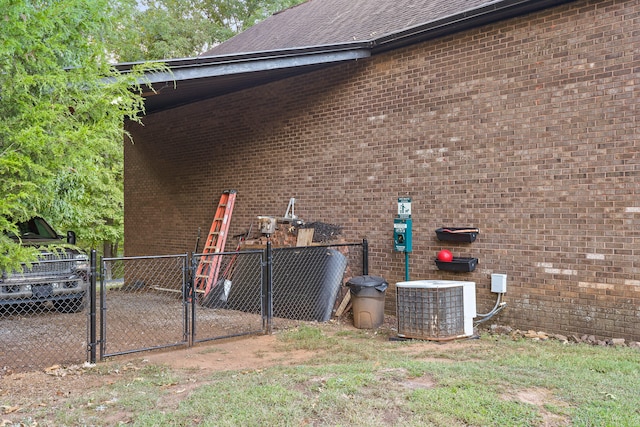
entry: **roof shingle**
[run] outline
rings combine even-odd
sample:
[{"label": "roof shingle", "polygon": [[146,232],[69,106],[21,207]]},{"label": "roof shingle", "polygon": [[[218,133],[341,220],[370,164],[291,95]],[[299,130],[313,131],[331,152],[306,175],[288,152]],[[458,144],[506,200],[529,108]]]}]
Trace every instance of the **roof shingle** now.
[{"label": "roof shingle", "polygon": [[208,56],[276,50],[374,40],[382,36],[495,3],[501,3],[502,0],[309,0],[301,4],[275,14],[263,21],[201,55]]}]

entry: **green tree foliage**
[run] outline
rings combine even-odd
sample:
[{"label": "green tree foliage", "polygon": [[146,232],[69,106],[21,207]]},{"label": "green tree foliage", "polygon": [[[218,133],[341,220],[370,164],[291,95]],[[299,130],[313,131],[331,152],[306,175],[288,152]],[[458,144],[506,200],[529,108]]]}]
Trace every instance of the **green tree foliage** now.
[{"label": "green tree foliage", "polygon": [[114,2],[109,0],[0,0],[0,268],[12,265],[24,257],[24,250],[7,237],[6,232],[15,231],[15,223],[35,215],[46,217],[59,229],[75,229],[81,241],[90,246],[105,240],[117,241],[122,238],[123,207],[122,202],[122,157],[123,123],[125,119],[137,120],[144,108],[138,82],[144,70],[121,76],[111,64],[103,35],[118,31],[114,18],[119,16],[121,9],[113,8]]},{"label": "green tree foliage", "polygon": [[154,60],[194,56],[223,41],[279,10],[298,4],[300,0],[0,0],[0,269],[13,266],[34,252],[19,246],[7,237],[7,233],[16,231],[15,223],[36,215],[46,217],[60,232],[71,228],[77,232],[80,244],[88,248],[106,242],[117,243],[123,239],[123,168],[122,149],[124,120],[138,121],[145,108],[140,83],[145,73],[155,71],[147,65],[136,66],[133,72],[122,75],[113,66],[114,62]]},{"label": "green tree foliage", "polygon": [[116,53],[117,60],[121,62],[130,62],[146,60],[156,60],[196,56],[255,24],[274,13],[302,2],[304,0],[140,0],[138,7],[131,10],[123,24],[129,30],[110,34],[111,45]]}]

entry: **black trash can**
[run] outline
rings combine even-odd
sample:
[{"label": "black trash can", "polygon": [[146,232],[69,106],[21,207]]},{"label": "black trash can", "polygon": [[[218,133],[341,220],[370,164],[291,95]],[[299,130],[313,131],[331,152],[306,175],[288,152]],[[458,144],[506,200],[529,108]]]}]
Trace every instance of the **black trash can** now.
[{"label": "black trash can", "polygon": [[384,316],[385,296],[388,283],[382,277],[365,275],[351,278],[347,283],[351,293],[354,324],[355,328],[368,329],[378,328],[384,321]]}]

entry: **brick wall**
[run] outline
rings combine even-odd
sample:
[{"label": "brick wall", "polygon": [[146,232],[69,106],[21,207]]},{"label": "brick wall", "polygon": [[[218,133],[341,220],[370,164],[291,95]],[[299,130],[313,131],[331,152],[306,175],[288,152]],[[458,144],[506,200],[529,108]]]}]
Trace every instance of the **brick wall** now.
[{"label": "brick wall", "polygon": [[[490,273],[508,274],[507,307],[496,320],[519,328],[640,340],[640,143],[638,125],[640,90],[640,3],[636,0],[578,2],[299,77],[145,117],[145,126],[129,125],[136,143],[125,143],[126,255],[188,252],[194,249],[198,226],[206,236],[220,192],[231,187],[239,191],[231,233],[244,232],[258,215],[284,215],[290,196],[296,198],[296,214],[308,222],[321,221],[343,225],[348,241],[370,240],[370,273],[385,277],[391,284],[404,279],[404,254],[393,252],[392,229],[399,196],[410,196],[413,202],[414,250],[410,257],[410,279],[472,280],[477,283],[478,312],[488,312],[496,299],[490,292]],[[438,271],[433,259],[440,248],[450,248],[456,256],[479,258],[478,268],[469,274]],[[479,237],[472,245],[439,243],[433,230],[442,226],[478,226]],[[387,293],[387,311],[396,309],[393,285]]]}]

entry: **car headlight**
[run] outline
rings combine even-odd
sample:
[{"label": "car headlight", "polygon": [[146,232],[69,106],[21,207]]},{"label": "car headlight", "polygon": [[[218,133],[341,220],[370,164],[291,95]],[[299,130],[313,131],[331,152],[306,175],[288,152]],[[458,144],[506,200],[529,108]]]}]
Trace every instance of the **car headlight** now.
[{"label": "car headlight", "polygon": [[78,253],[80,254],[75,254],[73,258],[76,262],[76,268],[79,269],[87,269],[89,268],[88,257],[86,254]]},{"label": "car headlight", "polygon": [[72,256],[75,262],[74,274],[82,280],[82,281],[87,282],[89,279],[89,259],[87,255],[83,253],[77,253]]},{"label": "car headlight", "polygon": [[82,253],[76,253],[78,254],[74,254],[73,258],[77,261],[82,261],[87,262],[89,258],[88,257],[86,254]]}]

